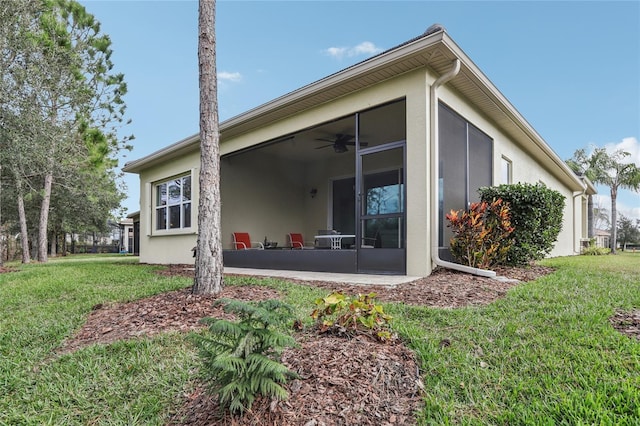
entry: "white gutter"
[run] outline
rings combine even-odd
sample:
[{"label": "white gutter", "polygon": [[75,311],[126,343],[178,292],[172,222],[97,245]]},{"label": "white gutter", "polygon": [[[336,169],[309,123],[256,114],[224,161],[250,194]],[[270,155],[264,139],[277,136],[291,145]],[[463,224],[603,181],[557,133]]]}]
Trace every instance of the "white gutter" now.
[{"label": "white gutter", "polygon": [[439,223],[440,219],[438,206],[439,202],[439,147],[438,124],[438,104],[437,89],[442,85],[454,78],[460,72],[460,59],[455,59],[452,68],[447,72],[439,77],[430,87],[430,137],[432,149],[431,152],[431,191],[432,197],[431,204],[432,208],[431,221],[431,255],[433,263],[439,266],[481,276],[494,278],[497,274],[493,271],[471,267],[443,260],[439,256]]}]

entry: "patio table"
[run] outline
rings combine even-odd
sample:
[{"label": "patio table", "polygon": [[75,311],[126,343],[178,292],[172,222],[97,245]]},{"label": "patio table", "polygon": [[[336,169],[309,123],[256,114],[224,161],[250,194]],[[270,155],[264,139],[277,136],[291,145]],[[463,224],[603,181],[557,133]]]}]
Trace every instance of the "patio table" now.
[{"label": "patio table", "polygon": [[347,238],[355,238],[355,235],[349,234],[330,234],[328,235],[315,235],[314,238],[317,239],[329,239],[331,243],[330,247],[335,250],[336,249],[342,249],[342,239]]}]

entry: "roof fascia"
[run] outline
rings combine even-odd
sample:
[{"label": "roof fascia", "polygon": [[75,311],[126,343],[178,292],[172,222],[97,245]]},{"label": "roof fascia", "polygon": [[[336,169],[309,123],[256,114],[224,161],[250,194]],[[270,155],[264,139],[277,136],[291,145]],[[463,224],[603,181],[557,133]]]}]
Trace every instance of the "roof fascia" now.
[{"label": "roof fascia", "polygon": [[198,133],[197,133],[159,150],[139,159],[131,161],[126,163],[122,170],[125,172],[134,173],[140,173],[141,171],[158,163],[187,152],[193,151],[194,149],[198,148],[200,138]]}]

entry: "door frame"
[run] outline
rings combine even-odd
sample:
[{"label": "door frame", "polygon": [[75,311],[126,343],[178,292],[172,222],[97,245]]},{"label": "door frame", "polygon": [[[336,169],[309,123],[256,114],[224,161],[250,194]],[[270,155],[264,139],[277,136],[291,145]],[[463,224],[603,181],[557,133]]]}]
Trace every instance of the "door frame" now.
[{"label": "door frame", "polygon": [[[406,139],[369,147],[363,149],[356,140],[356,198],[355,202],[356,210],[356,227],[355,231],[356,239],[356,268],[359,273],[369,273],[406,274],[406,237],[407,233],[406,218],[407,193],[406,150]],[[402,189],[402,204],[401,213],[389,215],[367,215],[363,213],[364,183],[363,157],[394,149],[402,149],[402,178],[403,182]],[[362,226],[364,221],[379,218],[389,218],[398,217],[402,224],[401,229],[402,248],[362,248]]]}]

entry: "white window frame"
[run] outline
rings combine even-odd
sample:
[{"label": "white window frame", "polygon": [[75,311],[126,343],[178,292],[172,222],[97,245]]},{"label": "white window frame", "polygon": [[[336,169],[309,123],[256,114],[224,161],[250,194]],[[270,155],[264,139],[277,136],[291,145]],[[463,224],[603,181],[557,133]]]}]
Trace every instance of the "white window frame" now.
[{"label": "white window frame", "polygon": [[[506,156],[502,156],[501,161],[501,184],[513,184],[513,164],[511,160]],[[507,173],[505,177],[505,172]],[[506,170],[505,169],[506,166]]]},{"label": "white window frame", "polygon": [[[153,203],[153,232],[157,234],[183,232],[181,231],[190,230],[193,226],[192,214],[193,210],[193,177],[192,173],[186,173],[171,178],[156,182],[152,185]],[[177,210],[178,214],[178,223],[171,224],[172,210]],[[174,193],[172,197],[168,192],[171,187],[178,188],[179,193]],[[189,183],[189,193],[185,195],[185,190],[187,179]],[[166,192],[162,195],[161,189],[164,185]]]}]

